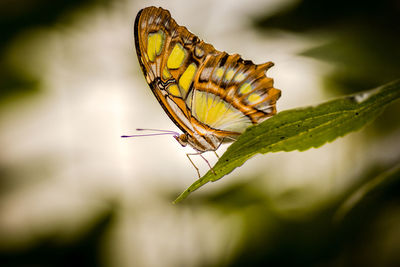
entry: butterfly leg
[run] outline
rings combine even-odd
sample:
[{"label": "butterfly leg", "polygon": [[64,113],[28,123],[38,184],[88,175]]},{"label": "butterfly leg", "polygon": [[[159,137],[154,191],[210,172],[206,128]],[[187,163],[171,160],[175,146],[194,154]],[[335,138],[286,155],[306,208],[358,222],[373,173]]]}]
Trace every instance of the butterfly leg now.
[{"label": "butterfly leg", "polygon": [[202,154],[202,153],[198,152],[200,153],[187,153],[186,155],[196,170],[198,174],[199,178],[201,178],[200,173],[198,168],[191,159],[190,156],[194,155],[198,155],[206,162],[210,169],[214,174],[216,174],[214,170],[208,161]]},{"label": "butterfly leg", "polygon": [[205,161],[208,165],[210,169],[213,173],[215,176],[216,174],[214,170],[208,161],[202,154],[202,153],[197,154],[200,155]]},{"label": "butterfly leg", "polygon": [[220,158],[216,151],[213,151],[217,158],[219,159]]},{"label": "butterfly leg", "polygon": [[196,170],[199,177],[200,178],[201,178],[200,173],[198,168],[191,159],[190,156],[191,155],[198,155],[198,153],[187,153],[186,155],[191,163],[194,167]]}]

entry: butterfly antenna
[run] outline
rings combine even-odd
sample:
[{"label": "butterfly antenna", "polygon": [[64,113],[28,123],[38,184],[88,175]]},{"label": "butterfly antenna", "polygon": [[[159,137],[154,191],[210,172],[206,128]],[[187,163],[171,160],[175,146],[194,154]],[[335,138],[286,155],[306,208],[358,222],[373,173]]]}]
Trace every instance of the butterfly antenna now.
[{"label": "butterfly antenna", "polygon": [[180,134],[177,132],[169,130],[153,129],[144,128],[144,129],[142,128],[138,128],[135,130],[140,131],[153,131],[160,132],[169,133]]},{"label": "butterfly antenna", "polygon": [[179,136],[179,133],[174,131],[167,130],[153,129],[146,129],[138,128],[137,131],[154,131],[158,133],[141,134],[133,135],[122,135],[121,138],[139,137],[151,136],[168,135]]}]

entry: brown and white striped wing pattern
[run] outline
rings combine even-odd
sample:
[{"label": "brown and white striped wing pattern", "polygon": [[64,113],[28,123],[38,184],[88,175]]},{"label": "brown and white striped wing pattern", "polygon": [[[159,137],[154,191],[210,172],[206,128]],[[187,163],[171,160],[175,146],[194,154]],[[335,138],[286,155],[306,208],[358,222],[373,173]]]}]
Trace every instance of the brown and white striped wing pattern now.
[{"label": "brown and white striped wing pattern", "polygon": [[244,60],[237,54],[230,55],[225,52],[218,51],[213,46],[202,41],[184,27],[177,24],[168,11],[161,8],[149,7],[138,12],[135,23],[135,42],[138,58],[145,77],[154,94],[168,115],[181,130],[191,139],[197,139],[204,138],[210,145],[197,146],[192,142],[188,142],[196,149],[200,151],[215,150],[221,142],[234,139],[244,131],[250,125],[257,124],[276,113],[276,102],[280,95],[280,90],[273,87],[273,79],[266,76],[266,71],[273,66],[272,62],[256,65],[252,61]]}]

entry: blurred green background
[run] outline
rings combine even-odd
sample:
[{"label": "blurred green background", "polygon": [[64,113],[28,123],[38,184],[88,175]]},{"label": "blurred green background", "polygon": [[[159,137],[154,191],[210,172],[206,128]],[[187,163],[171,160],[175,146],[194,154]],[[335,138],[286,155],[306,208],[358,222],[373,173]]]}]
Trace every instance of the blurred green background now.
[{"label": "blurred green background", "polygon": [[[279,153],[257,156],[219,182],[207,185],[177,206],[170,202],[197,177],[182,148],[170,137],[157,137],[122,141],[120,135],[133,133],[135,128],[177,129],[162,110],[150,91],[139,68],[133,41],[133,22],[139,9],[152,5],[161,6],[169,10],[177,22],[220,50],[238,54],[257,63],[273,61],[276,65],[268,72],[283,95],[278,103],[278,110],[317,104],[330,98],[373,88],[400,78],[400,2],[393,0],[382,1],[306,0],[196,1],[174,0],[170,1],[88,0],[84,1],[4,0],[0,2],[0,147],[0,266],[314,266],[400,266],[400,103],[394,103],[376,121],[359,132],[348,135],[320,148],[302,152]],[[208,169],[203,161],[195,159],[203,174]],[[217,161],[211,153],[205,156],[212,162]]]}]

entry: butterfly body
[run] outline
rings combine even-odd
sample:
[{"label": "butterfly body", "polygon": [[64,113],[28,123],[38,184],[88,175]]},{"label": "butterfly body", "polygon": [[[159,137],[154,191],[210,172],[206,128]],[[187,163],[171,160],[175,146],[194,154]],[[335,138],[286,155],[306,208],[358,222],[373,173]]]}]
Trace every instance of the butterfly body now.
[{"label": "butterfly body", "polygon": [[232,142],[250,125],[257,124],[276,113],[275,103],[280,96],[280,90],[273,87],[273,79],[266,76],[266,71],[273,66],[272,62],[257,65],[250,61],[244,60],[237,54],[232,55],[217,50],[210,44],[206,43],[190,32],[186,28],[177,24],[168,11],[161,8],[150,7],[140,10],[135,21],[135,42],[138,59],[147,82],[159,102],[172,121],[179,127],[183,134],[175,137],[180,144],[184,146],[188,144],[199,152],[214,151],[224,142]]}]

